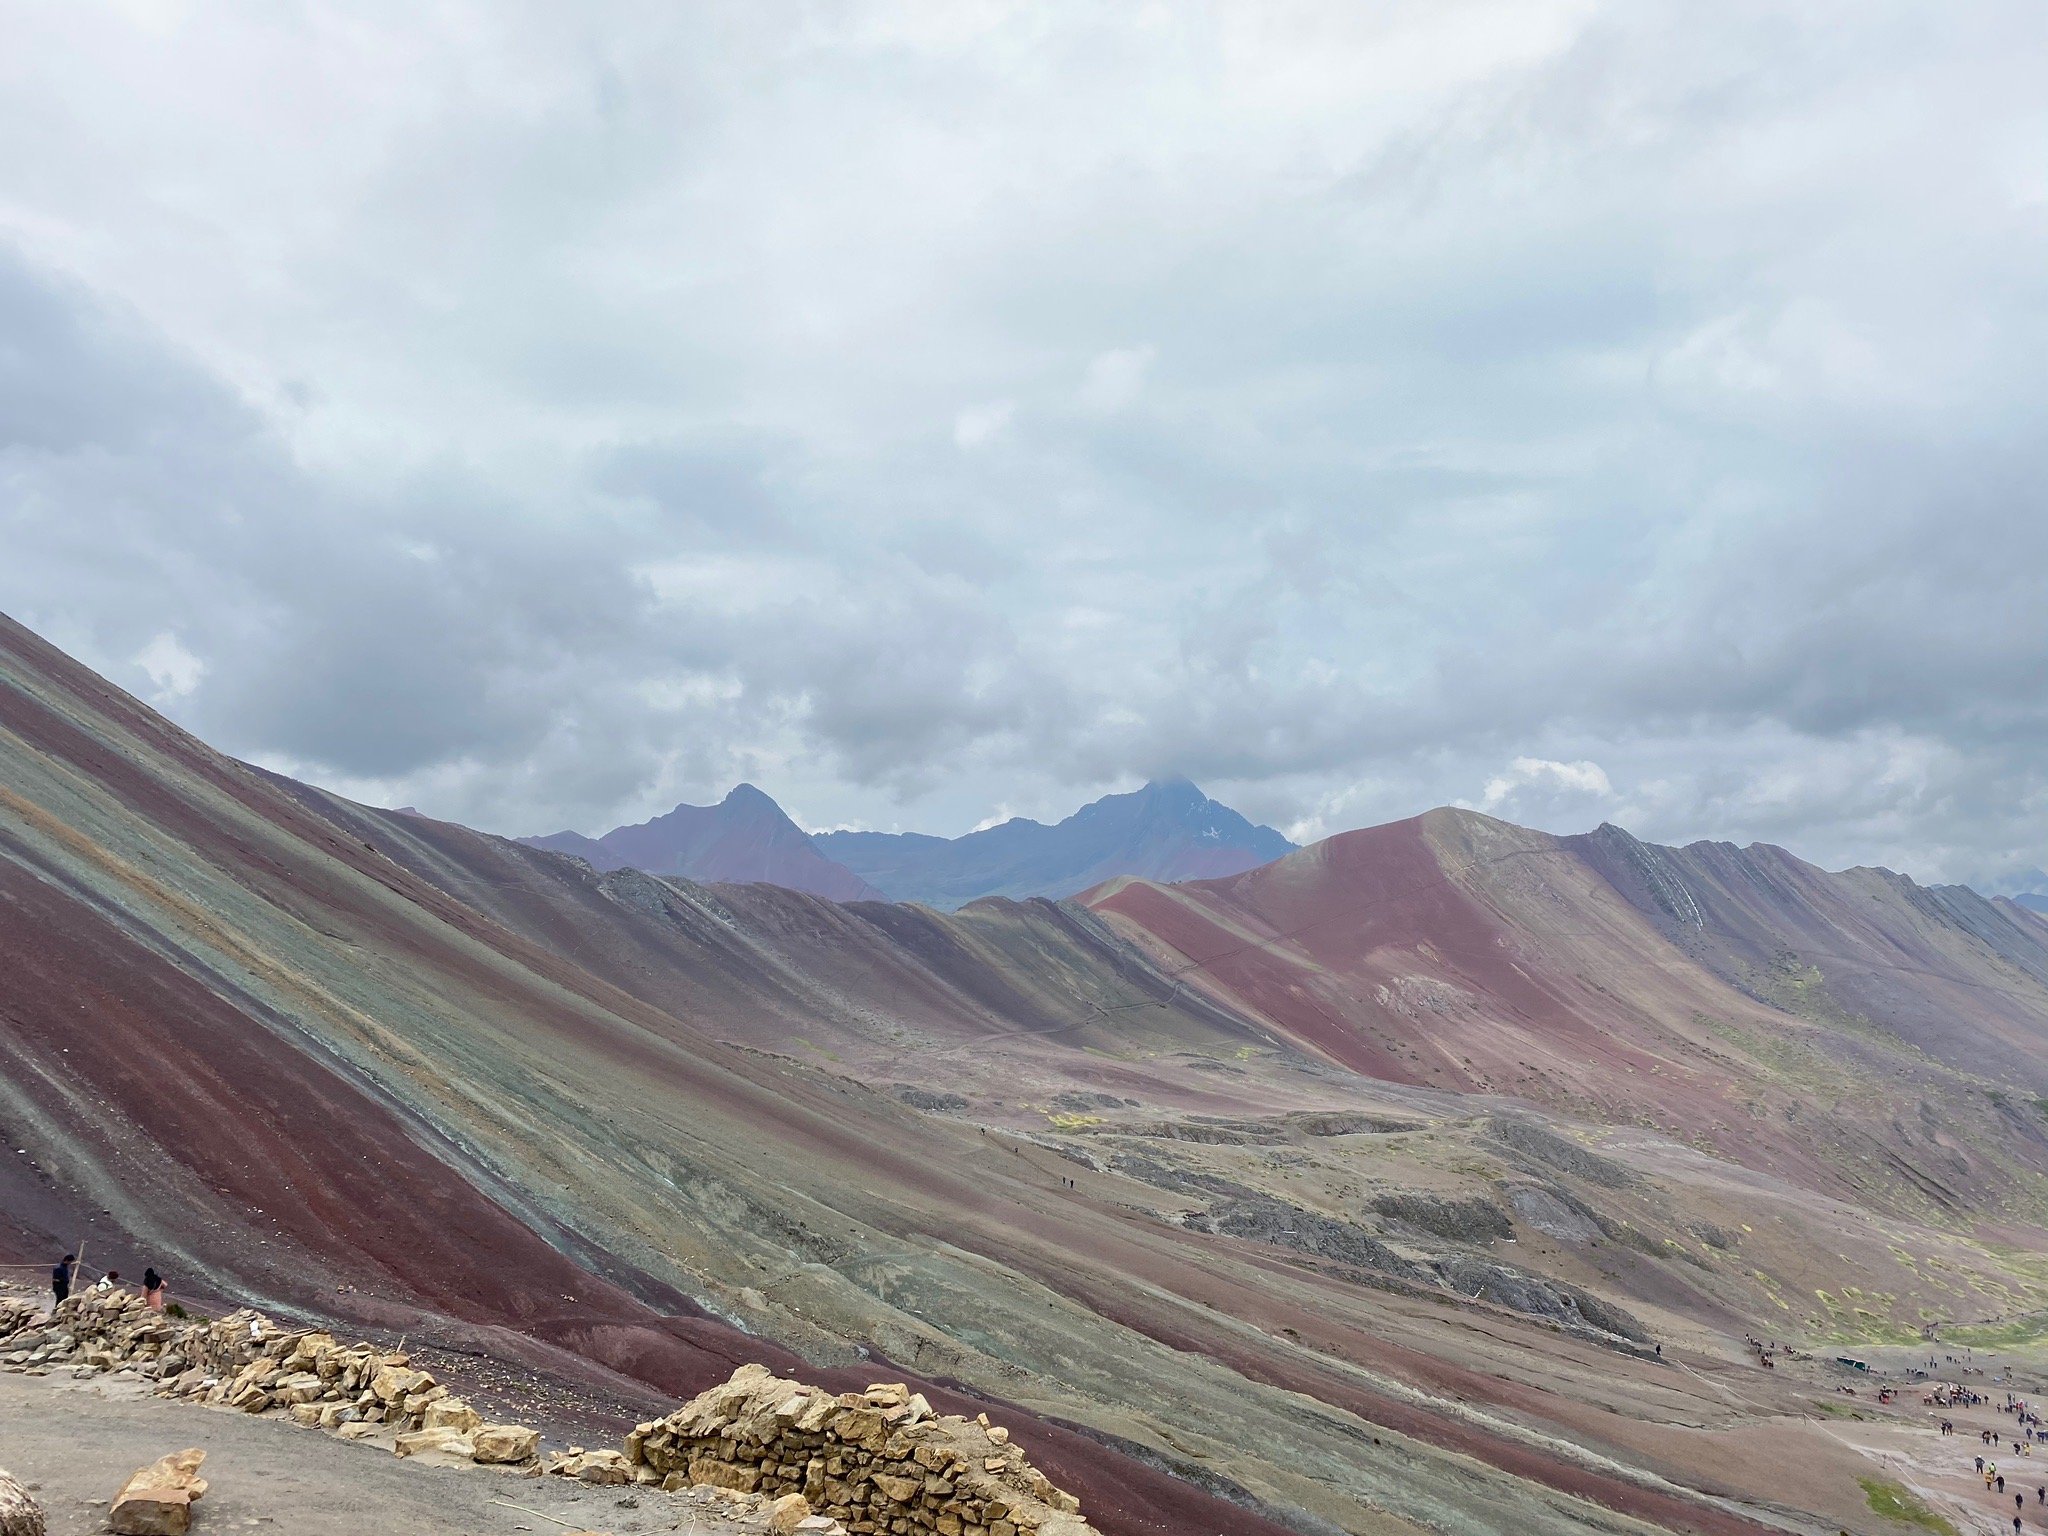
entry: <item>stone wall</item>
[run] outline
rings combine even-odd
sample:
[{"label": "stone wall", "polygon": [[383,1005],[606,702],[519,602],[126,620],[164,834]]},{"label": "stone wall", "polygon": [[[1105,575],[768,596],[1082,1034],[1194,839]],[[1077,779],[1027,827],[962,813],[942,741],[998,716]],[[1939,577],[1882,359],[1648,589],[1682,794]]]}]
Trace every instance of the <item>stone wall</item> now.
[{"label": "stone wall", "polygon": [[840,1396],[747,1365],[665,1418],[638,1425],[620,1451],[575,1447],[540,1458],[538,1432],[518,1425],[490,1425],[402,1353],[339,1340],[323,1330],[287,1330],[249,1309],[213,1321],[183,1320],[150,1311],[132,1291],[74,1295],[46,1319],[35,1306],[0,1296],[0,1367],[37,1374],[130,1371],[156,1382],[159,1395],[282,1417],[352,1438],[393,1433],[398,1454],[506,1465],[592,1482],[722,1490],[733,1501],[727,1515],[760,1514],[779,1536],[1096,1536],[1073,1496],[1053,1486],[987,1417],[937,1416],[923,1397],[898,1383]]},{"label": "stone wall", "polygon": [[430,1451],[484,1463],[519,1465],[535,1461],[539,1434],[520,1425],[485,1424],[477,1413],[402,1354],[364,1343],[345,1344],[323,1330],[285,1330],[255,1311],[241,1310],[215,1321],[183,1320],[149,1310],[137,1293],[117,1289],[73,1295],[45,1320],[27,1303],[0,1304],[0,1365],[36,1373],[66,1368],[82,1376],[127,1368],[156,1381],[161,1395],[228,1406],[252,1414],[277,1411],[301,1425],[358,1434],[389,1428],[401,1455]]},{"label": "stone wall", "polygon": [[665,1487],[707,1483],[758,1494],[800,1494],[818,1514],[836,1519],[856,1536],[1094,1536],[1073,1496],[1054,1487],[984,1414],[976,1420],[935,1415],[925,1399],[900,1385],[873,1386],[866,1393],[839,1395],[774,1376],[758,1365],[741,1367],[726,1384],[707,1391],[664,1419],[641,1424],[626,1440],[625,1456],[639,1479],[662,1481]]}]

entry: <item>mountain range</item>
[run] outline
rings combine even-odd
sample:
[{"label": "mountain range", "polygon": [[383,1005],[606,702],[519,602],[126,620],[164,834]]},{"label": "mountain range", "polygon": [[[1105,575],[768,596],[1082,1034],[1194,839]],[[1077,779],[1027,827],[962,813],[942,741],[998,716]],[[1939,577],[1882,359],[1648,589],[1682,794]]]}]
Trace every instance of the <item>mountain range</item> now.
[{"label": "mountain range", "polygon": [[631,867],[656,875],[679,875],[702,882],[773,884],[838,900],[886,900],[882,893],[841,864],[825,856],[769,795],[744,782],[713,806],[682,805],[644,823],[618,827],[594,839],[569,831],[524,839],[530,845],[580,857],[602,872]]},{"label": "mountain range", "polygon": [[[1289,1043],[1364,1076],[1473,1094],[1502,1094],[1605,1120],[1640,1118],[1751,1167],[1768,1167],[1809,1187],[1925,1216],[2002,1204],[2014,1135],[2036,1156],[2048,1140],[2038,1103],[2048,1103],[2048,922],[2016,903],[1955,886],[1926,888],[1888,870],[1823,871],[1776,847],[1703,842],[1676,849],[1647,844],[1610,825],[1580,837],[1553,837],[1462,810],[1436,810],[1408,821],[1338,835],[1270,865],[1227,879],[1169,886],[1119,879],[1089,894],[1086,902],[1192,990],[1265,1023]],[[1927,1109],[1961,1091],[1969,1111]],[[1872,1177],[1871,1149],[1898,1178]]]},{"label": "mountain range", "polygon": [[[461,1352],[612,1394],[625,1426],[753,1361],[842,1391],[902,1379],[945,1411],[991,1411],[1107,1536],[1361,1532],[1873,1532],[1870,1459],[1840,1431],[1837,1354],[2020,1337],[2048,1306],[2048,922],[2017,903],[1865,869],[1828,873],[1769,846],[1655,847],[1614,828],[1559,838],[1456,809],[1362,830],[1207,879],[1116,875],[1069,899],[988,897],[954,911],[619,868],[342,797],[226,758],[9,620],[0,628],[0,1263],[41,1262],[84,1237],[98,1263],[161,1267],[189,1306],[242,1303]],[[1816,1359],[1759,1369],[1744,1334],[1793,1340]],[[1900,1436],[1927,1431],[1865,1395],[1853,1406]]]},{"label": "mountain range", "polygon": [[1186,778],[1175,777],[1148,783],[1137,791],[1103,797],[1052,826],[1021,817],[952,839],[917,834],[841,831],[815,835],[815,846],[893,898],[951,910],[986,895],[1067,897],[1120,874],[1169,881],[1230,875],[1291,853],[1295,845],[1271,827],[1256,825],[1205,794]]},{"label": "mountain range", "polygon": [[840,900],[899,900],[952,910],[985,896],[1070,896],[1116,875],[1170,881],[1232,874],[1281,857],[1296,846],[1273,828],[1255,825],[1177,776],[1097,800],[1054,826],[1019,817],[954,839],[927,835],[845,831],[806,835],[771,797],[742,783],[715,806],[680,805],[665,815],[592,838],[570,831],[523,839],[529,845],[580,857],[602,872],[628,867],[710,883],[767,883]]}]

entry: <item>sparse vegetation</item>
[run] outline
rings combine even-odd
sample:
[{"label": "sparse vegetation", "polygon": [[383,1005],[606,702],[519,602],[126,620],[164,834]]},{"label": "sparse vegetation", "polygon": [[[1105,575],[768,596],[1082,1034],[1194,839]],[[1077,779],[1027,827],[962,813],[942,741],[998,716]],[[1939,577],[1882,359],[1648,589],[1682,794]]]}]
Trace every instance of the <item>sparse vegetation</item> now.
[{"label": "sparse vegetation", "polygon": [[1955,1526],[1947,1519],[1933,1510],[1915,1494],[1896,1481],[1873,1477],[1865,1477],[1858,1480],[1866,1495],[1866,1501],[1873,1512],[1884,1518],[1921,1527],[1942,1536],[1958,1536]]},{"label": "sparse vegetation", "polygon": [[2037,1313],[2007,1322],[1955,1326],[1943,1328],[1942,1335],[1944,1341],[1980,1348],[2019,1348],[2048,1342],[2048,1313]]}]

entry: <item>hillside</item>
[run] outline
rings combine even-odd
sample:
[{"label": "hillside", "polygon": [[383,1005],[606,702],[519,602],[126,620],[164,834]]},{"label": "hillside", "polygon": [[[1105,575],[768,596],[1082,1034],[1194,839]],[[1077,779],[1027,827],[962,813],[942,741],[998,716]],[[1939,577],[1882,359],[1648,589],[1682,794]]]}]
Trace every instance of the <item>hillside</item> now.
[{"label": "hillside", "polygon": [[1772,848],[1652,848],[1611,827],[1581,838],[1553,838],[1469,812],[1449,811],[1331,838],[1269,866],[1223,880],[1168,886],[1115,880],[1084,900],[1201,994],[1265,1021],[1293,1044],[1362,1074],[1467,1093],[1507,1094],[1594,1119],[1646,1125],[1821,1190],[1926,1217],[1984,1210],[2035,1223],[2043,1213],[2037,1175],[2048,1166],[2048,1125],[2032,1102],[2048,1082],[2041,1046],[2048,1021],[2048,922],[1962,891],[1930,892],[1886,871],[1827,874]]},{"label": "hillside", "polygon": [[771,797],[749,784],[740,784],[715,806],[680,805],[648,822],[616,828],[595,839],[568,831],[523,839],[529,845],[580,857],[602,872],[632,867],[655,875],[676,875],[706,883],[767,883],[843,901],[886,899],[880,891],[822,853]]},{"label": "hillside", "polygon": [[1152,782],[1131,793],[1103,797],[1053,826],[1020,817],[952,840],[924,835],[850,831],[821,834],[814,840],[820,849],[897,900],[922,902],[949,911],[986,895],[1067,897],[1114,876],[1125,875],[1167,882],[1232,874],[1286,855],[1295,846],[1273,828],[1255,825],[1181,778]]},{"label": "hillside", "polygon": [[[1748,997],[1681,952],[1589,865],[1536,834],[1463,818],[1377,829],[1215,883],[1119,886],[1077,904],[994,900],[957,914],[617,871],[277,779],[219,755],[13,624],[0,621],[0,1120],[0,1261],[34,1262],[83,1236],[100,1263],[166,1268],[180,1293],[374,1329],[646,1399],[687,1396],[748,1360],[842,1391],[903,1378],[949,1413],[989,1407],[1104,1532],[1624,1532],[1866,1528],[1856,1451],[1805,1423],[1813,1382],[1749,1367],[1739,1338],[1760,1325],[1811,1339],[1910,1336],[1925,1317],[1992,1323],[2047,1306],[2031,1235],[2005,1214],[2040,1198],[2039,1140],[2016,1123],[1987,1151],[1995,1104],[1957,1070]],[[1815,1056],[1771,1051],[1787,1039],[1853,1043],[1897,1078],[1863,1109],[1864,1156],[1916,1146],[1942,1197],[1858,1166],[1818,1133],[1853,1123],[1809,1081]],[[1210,963],[1197,975],[1159,934],[1171,913]],[[1716,1141],[1690,1119],[1705,1103],[1742,1133]],[[1908,1094],[1943,1117],[1913,1145]],[[1276,966],[1231,971],[1226,949]]]},{"label": "hillside", "polygon": [[2048,1090],[2048,1058],[2040,1051],[2043,1010],[2048,1007],[2048,923],[2019,903],[1985,897],[1963,886],[1924,887],[1887,869],[1858,868],[1830,874],[1774,846],[1702,842],[1675,849],[1644,844],[1617,828],[1605,825],[1592,834],[1562,840],[1562,847],[1594,869],[1670,941],[1742,992],[1802,1016],[1874,1026],[1949,1066],[2039,1094]]}]

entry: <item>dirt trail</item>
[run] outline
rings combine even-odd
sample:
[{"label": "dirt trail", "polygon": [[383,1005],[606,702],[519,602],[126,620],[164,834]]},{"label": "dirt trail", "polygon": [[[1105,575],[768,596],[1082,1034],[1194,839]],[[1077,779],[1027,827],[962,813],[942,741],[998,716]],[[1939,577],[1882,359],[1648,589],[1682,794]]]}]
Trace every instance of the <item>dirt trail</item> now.
[{"label": "dirt trail", "polygon": [[[627,1536],[708,1530],[753,1536],[756,1522],[723,1520],[720,1509],[645,1489],[589,1487],[558,1478],[531,1478],[480,1468],[429,1467],[373,1447],[222,1409],[199,1408],[146,1396],[139,1381],[0,1375],[0,1464],[33,1489],[46,1511],[50,1536],[103,1536],[107,1502],[131,1471],[165,1454],[192,1445],[208,1451],[203,1474],[212,1485],[197,1509],[194,1535],[269,1529],[297,1536],[361,1536],[365,1532],[433,1532],[440,1536],[505,1536],[587,1529]],[[502,1498],[554,1517],[547,1519],[492,1503]]]}]

